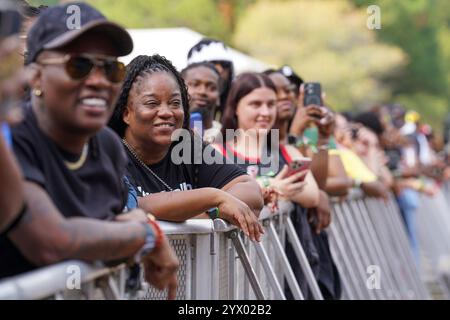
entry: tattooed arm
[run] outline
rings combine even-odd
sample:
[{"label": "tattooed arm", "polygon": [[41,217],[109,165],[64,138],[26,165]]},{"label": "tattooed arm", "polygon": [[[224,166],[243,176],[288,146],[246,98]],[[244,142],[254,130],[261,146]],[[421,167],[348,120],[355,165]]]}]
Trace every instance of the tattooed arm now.
[{"label": "tattooed arm", "polygon": [[63,217],[44,190],[34,183],[24,182],[25,198],[28,204],[28,211],[18,227],[7,235],[27,259],[37,265],[43,265],[55,263],[67,259],[79,259],[89,261],[99,260],[112,261],[123,259],[131,256],[137,252],[144,244],[146,233],[144,225],[138,222],[110,222],[87,218],[75,218],[67,219]]}]

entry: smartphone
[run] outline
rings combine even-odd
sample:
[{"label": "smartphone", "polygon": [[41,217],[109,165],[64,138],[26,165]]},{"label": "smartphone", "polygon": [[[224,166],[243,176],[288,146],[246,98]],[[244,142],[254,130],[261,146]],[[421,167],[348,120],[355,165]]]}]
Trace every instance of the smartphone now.
[{"label": "smartphone", "polygon": [[[302,171],[309,170],[312,160],[309,158],[304,158],[302,159],[294,160],[290,163],[289,164],[288,173],[287,175],[288,177],[292,175]],[[304,179],[304,178],[300,180],[299,181],[305,180]]]},{"label": "smartphone", "polygon": [[312,105],[316,105],[323,106],[321,84],[319,83],[305,83],[304,86],[304,106]]}]

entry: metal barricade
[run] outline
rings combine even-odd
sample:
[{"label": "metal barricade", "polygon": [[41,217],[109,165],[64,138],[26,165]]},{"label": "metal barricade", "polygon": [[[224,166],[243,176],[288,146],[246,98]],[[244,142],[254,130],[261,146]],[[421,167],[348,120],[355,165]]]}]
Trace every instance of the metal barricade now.
[{"label": "metal barricade", "polygon": [[368,299],[372,300],[383,299],[429,299],[429,295],[421,280],[419,272],[414,262],[408,242],[405,229],[401,221],[397,206],[392,197],[388,202],[372,198],[363,198],[361,192],[355,192],[342,201],[335,199],[332,206],[333,210],[333,221],[329,229],[331,251],[343,281],[343,299]]},{"label": "metal barricade", "polygon": [[436,297],[440,299],[450,299],[450,203],[450,186],[446,185],[434,196],[420,195],[420,205],[417,211],[417,231],[420,253],[421,254],[420,267],[425,280]]},{"label": "metal barricade", "polygon": [[[177,299],[285,299],[284,288],[285,279],[295,299],[305,299],[284,251],[285,240],[291,242],[312,293],[315,299],[323,299],[300,242],[288,216],[293,204],[282,202],[278,213],[271,213],[265,207],[260,216],[265,232],[262,243],[250,242],[239,230],[220,219],[213,220],[205,219],[192,219],[182,223],[170,223],[161,221],[160,223],[179,259]],[[133,299],[152,300],[165,299],[168,292],[162,292],[144,282],[142,272],[138,276],[138,288],[127,288],[127,280],[130,276],[130,270],[123,265],[108,268],[99,263],[95,266],[78,261],[68,261],[5,280],[0,283],[0,299]],[[70,270],[79,270],[80,289],[70,287],[67,282],[70,277]]]},{"label": "metal barricade", "polygon": [[[295,299],[302,300],[306,294],[301,290],[285,252],[285,243],[290,242],[313,297],[319,301],[323,298],[289,215],[292,210],[292,203],[281,202],[279,212],[271,213],[266,208],[261,212],[260,219],[265,231],[261,243],[251,242],[235,227],[222,220],[194,219],[181,223],[160,222],[179,259],[177,299],[219,299],[224,300],[285,299],[286,284]],[[342,280],[344,299],[429,299],[430,295],[422,280],[410,249],[407,234],[394,198],[386,202],[353,194],[344,201],[332,200],[333,221],[328,231],[330,238],[330,248]],[[68,261],[5,280],[0,283],[0,299],[166,299],[166,294],[144,283],[141,273],[137,288],[127,288],[127,280],[130,276],[130,270],[123,265],[108,268],[100,264],[89,265],[78,261]],[[445,197],[441,195],[435,199],[422,199],[422,207],[419,211],[419,236],[423,253],[431,261],[433,272],[437,274],[441,291],[446,294],[448,273],[443,260],[450,250],[450,221],[448,207]],[[75,269],[79,274],[79,287],[70,282]]]}]

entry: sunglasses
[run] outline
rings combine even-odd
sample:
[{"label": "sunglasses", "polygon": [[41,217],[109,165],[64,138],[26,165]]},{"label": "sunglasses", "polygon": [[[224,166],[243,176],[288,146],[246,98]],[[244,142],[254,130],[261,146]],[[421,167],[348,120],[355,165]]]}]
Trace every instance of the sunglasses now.
[{"label": "sunglasses", "polygon": [[92,71],[96,67],[102,68],[108,80],[113,83],[119,83],[125,78],[126,68],[124,64],[112,57],[101,57],[87,54],[75,55],[70,55],[68,54],[63,57],[44,59],[36,63],[44,65],[64,64],[67,74],[74,80],[81,80],[87,77]]}]

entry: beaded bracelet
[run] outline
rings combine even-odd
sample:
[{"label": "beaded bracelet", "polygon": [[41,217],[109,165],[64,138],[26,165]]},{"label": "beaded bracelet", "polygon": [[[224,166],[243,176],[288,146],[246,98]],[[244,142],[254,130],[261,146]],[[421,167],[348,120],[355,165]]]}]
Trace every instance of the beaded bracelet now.
[{"label": "beaded bracelet", "polygon": [[157,248],[161,245],[163,238],[163,232],[159,225],[156,221],[156,219],[152,214],[148,213],[147,214],[147,223],[152,226],[155,231],[155,248]]}]

